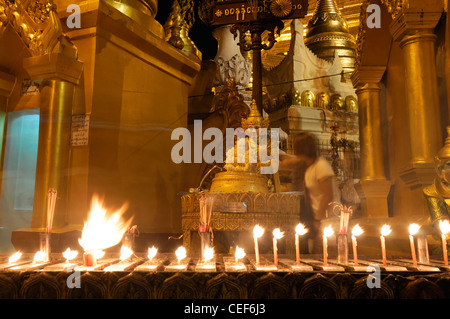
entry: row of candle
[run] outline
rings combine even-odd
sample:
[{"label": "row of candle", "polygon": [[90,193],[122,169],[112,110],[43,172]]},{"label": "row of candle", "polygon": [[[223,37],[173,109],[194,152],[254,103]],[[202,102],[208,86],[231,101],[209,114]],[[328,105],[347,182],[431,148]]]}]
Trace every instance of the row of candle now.
[{"label": "row of candle", "polygon": [[[443,250],[444,264],[448,267],[448,261],[446,239],[446,234],[450,232],[450,225],[448,220],[440,221],[440,225]],[[301,223],[296,226],[295,231],[296,264],[300,266],[300,248],[299,237],[307,233],[308,229]],[[323,237],[323,263],[326,267],[328,263],[328,237],[332,236],[334,232],[331,225],[324,228]],[[414,243],[414,237],[420,229],[419,225],[412,223],[409,228],[409,235],[412,257],[414,266],[417,266],[417,261]],[[258,240],[264,233],[264,228],[258,225],[253,228],[253,234],[255,246],[255,251],[256,265],[260,266],[260,258],[259,253]],[[352,230],[352,240],[354,263],[356,267],[358,265],[357,250],[357,236],[361,235],[363,231],[359,225],[355,225]],[[277,241],[285,236],[283,231],[282,233],[278,227],[273,232],[273,242],[274,264],[278,268],[278,254]],[[386,265],[386,252],[385,237],[391,233],[391,229],[389,225],[384,225],[381,229],[381,245],[383,265]],[[120,259],[124,260],[130,257],[134,253],[131,249],[122,245]],[[67,262],[76,258],[78,252],[67,248],[63,255]],[[179,264],[182,259],[186,258],[186,249],[181,245],[175,252]],[[208,246],[203,253],[203,257],[206,262],[213,258],[214,254],[214,249]],[[43,262],[45,257],[45,252],[39,251],[34,255],[33,263]],[[245,252],[242,248],[236,247],[236,252],[235,254],[236,262],[245,256]],[[157,255],[157,250],[154,246],[148,249],[148,258],[150,261]],[[17,252],[9,258],[8,262],[13,263],[18,261],[23,253]],[[100,251],[101,254],[96,254],[95,259],[103,258],[104,252]]]}]

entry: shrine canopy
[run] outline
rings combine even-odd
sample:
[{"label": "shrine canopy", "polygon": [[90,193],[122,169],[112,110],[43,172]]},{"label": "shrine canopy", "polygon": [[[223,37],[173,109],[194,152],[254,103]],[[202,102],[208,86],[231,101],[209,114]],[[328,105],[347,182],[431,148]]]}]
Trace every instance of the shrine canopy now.
[{"label": "shrine canopy", "polygon": [[264,0],[260,1],[254,0],[235,0],[237,1],[218,2],[210,12],[209,21],[211,25],[224,25],[231,24],[250,23],[255,21],[270,20],[295,19],[305,17],[308,11],[308,0]]}]

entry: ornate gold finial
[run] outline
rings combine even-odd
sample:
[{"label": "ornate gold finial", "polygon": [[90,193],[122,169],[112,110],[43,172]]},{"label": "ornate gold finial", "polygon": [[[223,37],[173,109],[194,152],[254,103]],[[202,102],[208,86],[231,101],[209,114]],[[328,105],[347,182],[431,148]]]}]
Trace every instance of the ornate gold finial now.
[{"label": "ornate gold finial", "polygon": [[193,41],[189,37],[189,31],[193,24],[195,20],[194,11],[194,0],[178,0],[180,1],[182,21],[181,22],[181,32],[180,34],[185,46],[181,49],[184,51],[190,52],[194,54],[201,60],[202,58],[202,54],[195,45]]},{"label": "ornate gold finial", "polygon": [[261,115],[257,107],[256,102],[253,98],[251,105],[250,113],[247,118],[243,118],[241,121],[241,125],[243,129],[246,129],[250,127],[259,128],[267,128],[269,125],[269,120],[268,118],[264,119]]},{"label": "ornate gold finial", "polygon": [[447,133],[447,137],[446,137],[444,145],[438,153],[437,156],[440,161],[445,160],[449,160],[450,158],[450,126],[448,126],[446,127]]},{"label": "ornate gold finial", "polygon": [[313,16],[309,21],[306,30],[305,45],[315,54],[320,58],[332,62],[335,57],[335,52],[340,57],[343,69],[346,74],[350,74],[354,69],[356,44],[354,37],[350,34],[346,20],[341,14],[335,0],[318,0]]},{"label": "ornate gold finial", "polygon": [[165,34],[165,40],[173,46],[178,49],[183,49],[184,45],[183,39],[181,37],[182,18],[181,13],[181,8],[179,4],[178,0],[175,0],[172,5],[170,14],[164,26]]}]

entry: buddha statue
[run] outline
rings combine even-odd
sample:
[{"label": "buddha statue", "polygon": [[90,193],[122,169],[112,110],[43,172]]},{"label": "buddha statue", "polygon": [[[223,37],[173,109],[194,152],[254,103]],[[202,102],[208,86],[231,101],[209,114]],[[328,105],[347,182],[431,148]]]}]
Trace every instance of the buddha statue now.
[{"label": "buddha statue", "polygon": [[343,111],[344,109],[344,101],[341,95],[339,94],[333,94],[331,97],[330,102],[329,109],[335,111]]},{"label": "buddha statue", "polygon": [[432,224],[438,227],[437,222],[443,219],[450,219],[450,126],[447,126],[447,137],[443,147],[434,158],[435,162],[436,177],[433,184],[426,186],[423,190],[423,192],[427,202]]},{"label": "buddha statue", "polygon": [[323,92],[322,92],[318,94],[316,98],[317,102],[317,107],[323,109],[327,109],[329,104],[329,97],[327,93]]},{"label": "buddha statue", "polygon": [[303,91],[301,97],[301,105],[307,107],[314,107],[315,105],[315,97],[313,93],[309,90],[305,90],[307,91]]},{"label": "buddha statue", "polygon": [[355,97],[351,95],[350,95],[346,97],[345,102],[345,110],[348,112],[358,113],[358,105],[357,101]]}]

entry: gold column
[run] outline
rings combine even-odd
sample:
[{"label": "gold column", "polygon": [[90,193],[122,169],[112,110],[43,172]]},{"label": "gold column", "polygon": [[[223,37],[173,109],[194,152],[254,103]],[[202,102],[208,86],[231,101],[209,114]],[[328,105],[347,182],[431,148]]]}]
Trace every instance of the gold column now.
[{"label": "gold column", "polygon": [[3,177],[4,150],[5,144],[4,142],[6,137],[6,128],[7,106],[8,97],[11,93],[14,87],[16,80],[15,76],[4,72],[0,71],[0,167],[3,169],[0,169],[0,194],[1,192]]},{"label": "gold column", "polygon": [[72,107],[74,99],[74,91],[83,69],[83,64],[72,57],[66,56],[60,53],[54,53],[48,55],[33,57],[24,60],[24,67],[32,79],[43,79],[40,95],[41,99],[38,148],[35,193],[31,228],[36,229],[45,227],[46,223],[47,201],[47,193],[49,188],[53,188],[58,191],[53,224],[53,228],[64,226],[66,222],[68,211],[67,206],[69,193],[68,188],[70,173],[69,161],[70,155],[70,138]]},{"label": "gold column", "polygon": [[361,199],[363,216],[370,218],[383,218],[388,217],[387,197],[390,189],[391,183],[386,180],[384,160],[384,154],[381,127],[380,98],[380,88],[379,83],[385,71],[385,67],[359,66],[352,76],[352,81],[358,97],[359,111],[359,121],[361,153],[360,157],[361,169],[361,178],[359,183],[355,186]]},{"label": "gold column", "polygon": [[442,143],[442,136],[439,115],[440,111],[436,69],[435,48],[436,35],[434,33],[434,29],[440,18],[442,12],[423,12],[419,13],[411,12],[401,12],[394,20],[391,25],[390,30],[395,40],[399,42],[404,56],[406,102],[408,110],[408,119],[411,148],[411,157],[409,165],[400,174],[403,180],[412,188],[431,183],[434,175],[433,162],[433,157],[439,150]]}]

